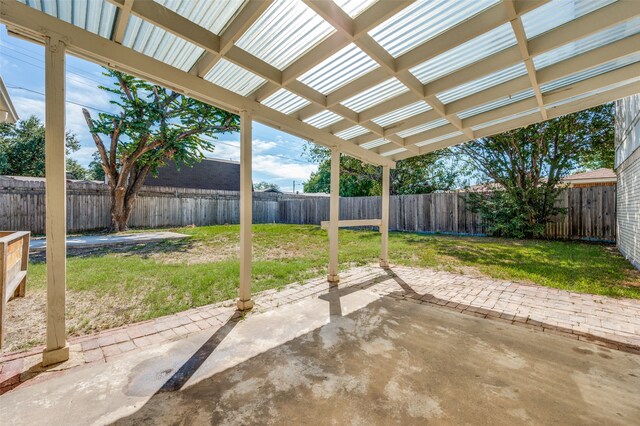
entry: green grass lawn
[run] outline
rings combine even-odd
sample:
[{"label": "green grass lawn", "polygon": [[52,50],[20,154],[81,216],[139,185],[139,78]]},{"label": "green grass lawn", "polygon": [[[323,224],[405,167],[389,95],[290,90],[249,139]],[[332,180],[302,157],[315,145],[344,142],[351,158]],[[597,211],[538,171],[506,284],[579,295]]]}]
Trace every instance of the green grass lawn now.
[{"label": "green grass lawn", "polygon": [[[237,297],[239,266],[237,255],[239,243],[239,227],[234,225],[174,229],[192,236],[184,241],[170,241],[146,246],[94,251],[68,257],[68,312],[71,333],[80,334],[173,313],[190,308]],[[520,281],[575,291],[618,297],[640,298],[640,274],[611,246],[574,242],[512,240],[476,237],[391,233],[389,253],[392,264],[437,268],[458,273],[478,273],[494,278]],[[253,287],[256,292],[325,274],[328,261],[328,234],[316,226],[278,225],[255,225],[254,230],[254,244]],[[380,243],[379,233],[370,231],[340,230],[340,261],[343,267],[377,262]],[[45,293],[45,263],[30,264],[28,291],[32,296]]]}]

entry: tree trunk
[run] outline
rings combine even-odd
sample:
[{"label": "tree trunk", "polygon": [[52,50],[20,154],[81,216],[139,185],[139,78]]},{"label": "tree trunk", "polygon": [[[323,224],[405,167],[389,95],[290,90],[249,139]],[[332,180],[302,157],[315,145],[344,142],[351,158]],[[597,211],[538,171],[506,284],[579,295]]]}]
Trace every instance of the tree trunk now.
[{"label": "tree trunk", "polygon": [[111,189],[110,194],[111,202],[110,213],[111,219],[110,232],[119,232],[128,230],[128,222],[131,212],[131,208],[127,208],[128,203],[127,196],[127,192],[125,187],[117,187]]}]

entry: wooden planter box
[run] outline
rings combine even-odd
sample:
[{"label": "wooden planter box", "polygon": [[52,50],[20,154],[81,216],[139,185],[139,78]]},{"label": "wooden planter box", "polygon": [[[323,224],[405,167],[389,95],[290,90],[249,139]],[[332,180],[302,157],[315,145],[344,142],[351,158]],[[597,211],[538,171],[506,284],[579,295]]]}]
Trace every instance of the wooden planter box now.
[{"label": "wooden planter box", "polygon": [[30,232],[4,232],[0,231],[0,288],[1,292],[0,309],[0,348],[2,347],[6,308],[6,303],[14,297],[24,297],[26,288],[26,281],[29,251]]}]

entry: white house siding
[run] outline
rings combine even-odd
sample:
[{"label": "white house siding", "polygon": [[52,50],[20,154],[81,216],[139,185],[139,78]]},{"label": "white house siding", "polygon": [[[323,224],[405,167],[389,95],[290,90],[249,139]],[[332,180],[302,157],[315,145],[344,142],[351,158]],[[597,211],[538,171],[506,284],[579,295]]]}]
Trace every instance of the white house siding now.
[{"label": "white house siding", "polygon": [[636,266],[640,269],[640,94],[617,101],[616,106],[616,158],[615,165],[618,176],[617,193],[617,242],[620,252]]}]

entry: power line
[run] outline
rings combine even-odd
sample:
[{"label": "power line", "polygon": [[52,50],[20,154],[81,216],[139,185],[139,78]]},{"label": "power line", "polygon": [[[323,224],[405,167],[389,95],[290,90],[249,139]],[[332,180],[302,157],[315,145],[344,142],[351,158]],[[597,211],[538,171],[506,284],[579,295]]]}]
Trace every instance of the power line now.
[{"label": "power line", "polygon": [[[109,114],[113,114],[112,113],[95,107],[93,107],[72,101],[68,100],[65,100],[66,103],[68,103],[82,107]],[[7,86],[7,88],[26,91],[43,96],[46,96],[45,93],[30,89],[18,86]]]},{"label": "power line", "polygon": [[[23,62],[40,69],[44,69],[44,66],[39,63],[44,63],[44,59],[33,56],[23,52],[15,48],[4,43],[0,42],[0,46],[11,50],[16,53],[20,54],[26,57],[35,60],[40,64],[34,64],[24,60],[24,59],[14,57],[5,53],[4,55],[13,59]],[[67,66],[67,73],[72,74],[77,76],[94,82],[101,85],[105,83],[94,79],[92,74],[82,71],[78,68],[70,66]],[[87,83],[79,80],[74,80],[80,83],[86,84]],[[77,72],[73,72],[68,69],[74,69],[79,71]]]}]

